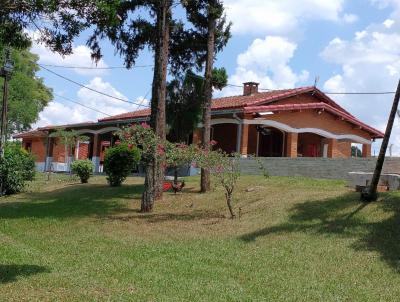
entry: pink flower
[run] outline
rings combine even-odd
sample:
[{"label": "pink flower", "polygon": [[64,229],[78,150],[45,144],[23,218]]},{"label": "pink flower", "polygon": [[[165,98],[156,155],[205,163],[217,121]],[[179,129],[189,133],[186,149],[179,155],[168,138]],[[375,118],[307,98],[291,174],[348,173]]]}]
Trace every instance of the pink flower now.
[{"label": "pink flower", "polygon": [[217,144],[218,142],[214,140],[211,140],[210,143],[211,146],[213,146]]},{"label": "pink flower", "polygon": [[165,154],[165,149],[163,145],[158,145],[157,148],[157,154],[161,156]]},{"label": "pink flower", "polygon": [[146,129],[150,129],[150,125],[147,125],[149,124],[142,122],[144,123],[141,123],[142,128]]}]

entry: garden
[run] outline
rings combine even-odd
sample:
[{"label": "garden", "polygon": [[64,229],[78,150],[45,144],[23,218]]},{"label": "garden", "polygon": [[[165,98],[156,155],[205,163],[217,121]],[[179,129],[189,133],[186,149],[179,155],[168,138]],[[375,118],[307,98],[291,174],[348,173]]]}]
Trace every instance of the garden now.
[{"label": "garden", "polygon": [[358,194],[349,191],[342,181],[316,180],[301,178],[242,176],[237,185],[233,205],[238,217],[231,219],[225,201],[225,189],[218,185],[207,194],[199,194],[199,177],[185,178],[186,185],[181,193],[166,192],[163,201],[157,202],[152,213],[140,213],[141,195],[144,189],[142,178],[130,177],[119,187],[109,186],[105,176],[92,176],[86,184],[81,184],[79,178],[56,174],[48,180],[47,174],[38,174],[34,182],[28,184],[23,193],[0,198],[0,296],[6,301],[37,300],[45,301],[56,300],[81,301],[85,300],[178,301],[255,301],[259,300],[282,301],[396,301],[400,293],[400,281],[398,257],[400,250],[398,227],[400,220],[399,193],[384,193],[378,203],[360,204]]}]

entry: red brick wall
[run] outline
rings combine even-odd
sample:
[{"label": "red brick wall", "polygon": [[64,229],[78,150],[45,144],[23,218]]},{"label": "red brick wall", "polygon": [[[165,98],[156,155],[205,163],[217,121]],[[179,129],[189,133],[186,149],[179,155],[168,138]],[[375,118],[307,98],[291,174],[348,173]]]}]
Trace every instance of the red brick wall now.
[{"label": "red brick wall", "polygon": [[342,142],[343,141],[338,141],[337,151],[336,156],[338,158],[350,158],[351,156],[351,142],[346,142],[348,141]]},{"label": "red brick wall", "polygon": [[89,154],[89,144],[85,143],[80,143],[79,146],[79,150],[78,159],[87,159]]},{"label": "red brick wall", "polygon": [[26,139],[24,138],[22,143],[24,148],[27,149],[27,148],[30,143],[30,150],[33,155],[34,155],[36,163],[37,162],[45,162],[46,156],[46,147],[43,139],[42,138],[38,138]]}]

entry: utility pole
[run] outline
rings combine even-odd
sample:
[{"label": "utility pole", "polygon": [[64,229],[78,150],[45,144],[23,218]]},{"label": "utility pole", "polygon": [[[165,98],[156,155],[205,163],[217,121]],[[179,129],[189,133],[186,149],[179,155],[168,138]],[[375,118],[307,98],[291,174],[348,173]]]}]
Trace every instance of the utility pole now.
[{"label": "utility pole", "polygon": [[4,59],[4,64],[0,71],[0,76],[4,78],[3,93],[2,107],[1,114],[0,137],[0,158],[4,158],[4,151],[6,142],[7,122],[8,100],[8,83],[13,67],[10,56],[10,49],[6,47]]},{"label": "utility pole", "polygon": [[365,202],[377,201],[377,188],[380,178],[385,158],[387,149],[389,142],[393,126],[397,112],[400,99],[400,82],[399,80],[393,103],[385,133],[382,143],[379,155],[377,161],[374,173],[370,184],[361,194],[361,200]]}]

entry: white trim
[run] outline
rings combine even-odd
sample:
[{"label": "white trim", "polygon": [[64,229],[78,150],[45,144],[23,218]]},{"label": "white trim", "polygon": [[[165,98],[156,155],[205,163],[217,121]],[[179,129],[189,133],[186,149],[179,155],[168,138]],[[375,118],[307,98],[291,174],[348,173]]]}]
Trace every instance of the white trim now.
[{"label": "white trim", "polygon": [[88,133],[95,134],[101,134],[109,132],[121,130],[121,128],[115,127],[108,127],[97,130],[89,129],[82,129],[75,132],[78,134]]},{"label": "white trim", "polygon": [[222,124],[241,124],[241,122],[236,119],[222,118],[218,119],[212,119],[211,121],[211,125]]},{"label": "white trim", "polygon": [[276,121],[268,120],[247,120],[243,120],[243,124],[254,125],[264,125],[276,128],[283,131],[294,133],[312,133],[320,135],[327,138],[335,139],[340,140],[347,139],[358,143],[371,145],[371,141],[356,135],[348,134],[340,134],[342,135],[332,133],[318,128],[294,128],[290,126]]}]

